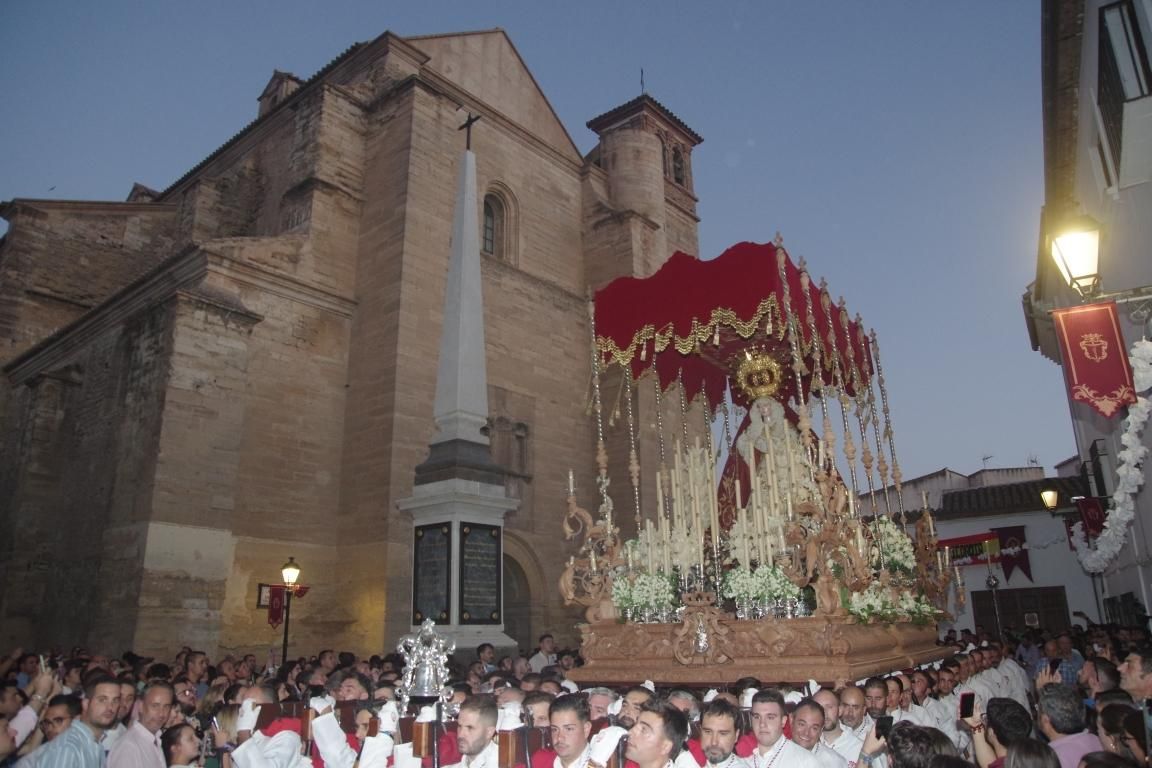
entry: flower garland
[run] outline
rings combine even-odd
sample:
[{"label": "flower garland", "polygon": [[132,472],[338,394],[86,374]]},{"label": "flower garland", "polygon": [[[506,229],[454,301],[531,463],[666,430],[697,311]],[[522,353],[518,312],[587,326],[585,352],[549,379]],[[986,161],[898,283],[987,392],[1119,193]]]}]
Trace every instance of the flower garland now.
[{"label": "flower garland", "polygon": [[1142,432],[1152,411],[1152,401],[1142,394],[1152,389],[1152,342],[1140,339],[1133,346],[1130,352],[1137,402],[1129,407],[1120,439],[1123,448],[1118,452],[1117,483],[1102,531],[1095,541],[1095,548],[1090,548],[1084,534],[1082,521],[1072,526],[1072,542],[1082,566],[1089,573],[1102,573],[1117,556],[1124,545],[1129,527],[1135,516],[1135,498],[1145,480],[1141,466],[1149,451],[1142,441]]}]

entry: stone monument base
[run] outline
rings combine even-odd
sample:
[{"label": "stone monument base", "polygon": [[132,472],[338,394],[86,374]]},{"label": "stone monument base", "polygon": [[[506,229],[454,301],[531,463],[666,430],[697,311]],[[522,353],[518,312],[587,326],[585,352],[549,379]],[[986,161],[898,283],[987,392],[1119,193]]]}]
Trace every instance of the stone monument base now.
[{"label": "stone monument base", "polygon": [[726,686],[747,675],[769,682],[803,683],[810,679],[829,686],[841,678],[851,681],[940,659],[947,653],[936,645],[937,636],[934,624],[920,626],[909,623],[861,624],[851,617],[810,617],[787,619],[737,620],[715,608],[687,610],[682,624],[658,624],[603,622],[581,625],[583,666],[568,673],[568,677],[580,684],[626,685],[649,679],[659,685]]}]

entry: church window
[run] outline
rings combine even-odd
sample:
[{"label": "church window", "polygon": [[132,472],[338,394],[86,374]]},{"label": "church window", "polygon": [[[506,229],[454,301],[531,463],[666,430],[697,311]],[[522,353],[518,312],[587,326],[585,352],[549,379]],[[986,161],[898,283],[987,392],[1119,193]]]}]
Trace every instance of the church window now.
[{"label": "church window", "polygon": [[495,247],[495,209],[489,199],[485,199],[483,209],[484,214],[483,223],[483,242],[482,249],[485,254],[493,255]]},{"label": "church window", "polygon": [[682,151],[679,147],[673,148],[673,157],[672,161],[673,171],[673,180],[679,184],[684,184],[686,180],[684,159]]},{"label": "church window", "polygon": [[485,195],[483,205],[482,239],[481,248],[483,254],[510,263],[514,262],[512,251],[512,237],[513,231],[510,220],[510,207],[506,202],[504,195],[498,192],[491,192]]}]

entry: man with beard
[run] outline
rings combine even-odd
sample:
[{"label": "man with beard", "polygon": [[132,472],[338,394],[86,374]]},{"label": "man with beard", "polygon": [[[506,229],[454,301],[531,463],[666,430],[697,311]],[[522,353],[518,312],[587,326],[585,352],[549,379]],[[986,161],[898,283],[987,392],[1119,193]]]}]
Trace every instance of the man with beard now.
[{"label": "man with beard", "polygon": [[847,729],[841,726],[839,718],[840,700],[834,692],[826,689],[820,689],[811,697],[823,708],[825,718],[821,739],[824,745],[830,748],[843,757],[850,767],[855,765],[858,756],[863,742]]},{"label": "man with beard", "polygon": [[758,691],[752,698],[751,715],[751,725],[757,740],[757,748],[750,758],[754,768],[823,768],[812,754],[784,736],[783,732],[788,720],[783,696],[775,688]]},{"label": "man with beard", "polygon": [[821,739],[825,724],[825,714],[823,706],[813,699],[805,698],[796,704],[791,716],[792,724],[792,740],[801,747],[813,754],[822,768],[847,768],[847,760],[831,748],[823,744]]},{"label": "man with beard", "polygon": [[649,689],[642,686],[631,686],[624,694],[620,709],[615,723],[627,729],[634,725],[643,706],[653,698],[653,694]]},{"label": "man with beard", "polygon": [[104,732],[115,723],[120,701],[120,685],[111,675],[93,674],[88,679],[84,687],[85,696],[80,717],[73,720],[68,729],[37,751],[37,768],[98,768],[104,765],[104,753],[101,743]]},{"label": "man with beard", "polygon": [[458,750],[462,757],[461,761],[448,768],[498,768],[498,746],[494,740],[498,717],[498,707],[494,698],[489,695],[476,695],[468,698],[461,704],[457,720],[458,728],[456,738]]},{"label": "man with beard", "polygon": [[[850,734],[859,740],[862,744],[866,736],[872,729],[874,722],[867,711],[866,697],[863,690],[855,686],[847,686],[840,693],[839,719]],[[886,687],[881,695],[886,698]]]},{"label": "man with beard", "polygon": [[751,763],[735,754],[735,747],[741,733],[738,726],[739,712],[737,707],[725,699],[716,698],[704,706],[701,715],[700,735],[698,743],[695,739],[689,740],[689,747],[699,763],[716,768],[751,768]]}]

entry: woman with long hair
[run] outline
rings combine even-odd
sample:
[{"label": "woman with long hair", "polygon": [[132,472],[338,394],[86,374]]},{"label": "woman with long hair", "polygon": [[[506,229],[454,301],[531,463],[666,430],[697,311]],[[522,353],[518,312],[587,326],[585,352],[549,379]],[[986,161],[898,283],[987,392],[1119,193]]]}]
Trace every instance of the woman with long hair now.
[{"label": "woman with long hair", "polygon": [[1028,738],[1014,743],[1008,747],[1004,762],[1004,768],[1061,768],[1060,760],[1054,751],[1046,744],[1035,739]]}]

